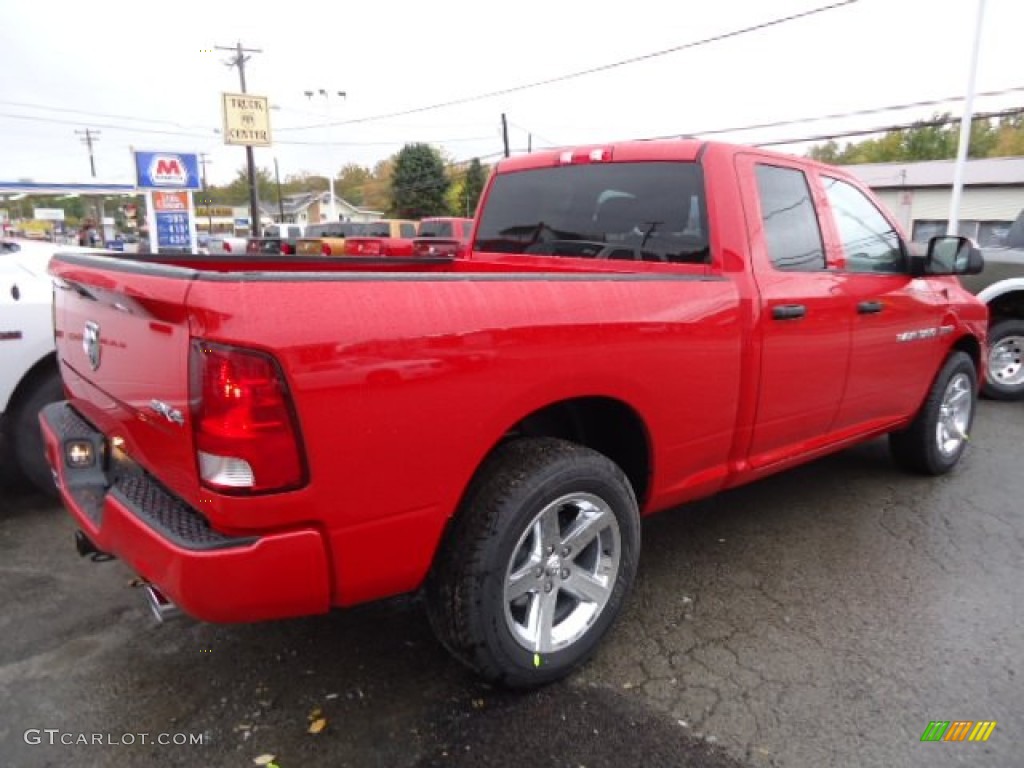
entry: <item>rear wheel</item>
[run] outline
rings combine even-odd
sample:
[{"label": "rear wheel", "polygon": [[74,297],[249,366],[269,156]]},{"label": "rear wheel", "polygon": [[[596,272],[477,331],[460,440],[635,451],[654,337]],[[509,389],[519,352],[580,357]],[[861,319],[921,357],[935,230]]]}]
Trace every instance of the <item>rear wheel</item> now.
[{"label": "rear wheel", "polygon": [[588,658],[618,614],[635,576],[640,543],[639,514],[631,486],[619,467],[599,453],[566,441],[545,438],[516,440],[498,448],[475,479],[439,555],[425,591],[430,620],[442,644],[485,679],[513,687],[540,685],[563,677]]},{"label": "rear wheel", "polygon": [[1004,400],[1015,400],[1024,399],[1024,320],[1016,319],[1007,319],[994,324],[990,330],[987,364],[987,373],[983,386],[983,394],[991,399]]},{"label": "rear wheel", "polygon": [[19,399],[14,410],[10,434],[16,459],[20,470],[40,491],[52,496],[57,496],[57,490],[53,480],[51,470],[45,456],[42,435],[38,417],[39,413],[45,406],[64,398],[63,386],[57,371],[47,371],[37,377]]},{"label": "rear wheel", "polygon": [[906,469],[924,474],[937,475],[950,471],[958,462],[966,449],[976,407],[977,375],[973,360],[965,352],[955,351],[947,359],[935,380],[924,403],[913,422],[906,429],[890,434],[890,448],[897,463]]}]

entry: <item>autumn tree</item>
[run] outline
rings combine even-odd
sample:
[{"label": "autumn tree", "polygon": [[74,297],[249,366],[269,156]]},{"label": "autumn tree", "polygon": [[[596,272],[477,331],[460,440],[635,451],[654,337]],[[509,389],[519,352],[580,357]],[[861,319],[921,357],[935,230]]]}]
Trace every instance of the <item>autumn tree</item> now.
[{"label": "autumn tree", "polygon": [[[947,112],[914,124],[908,128],[892,130],[878,138],[848,143],[842,149],[834,139],[812,148],[807,154],[814,159],[833,164],[904,162],[951,159],[956,156],[959,139],[960,123]],[[1024,155],[1024,121],[1019,115],[995,120],[984,118],[972,121],[969,157],[976,158],[1015,155]]]}]

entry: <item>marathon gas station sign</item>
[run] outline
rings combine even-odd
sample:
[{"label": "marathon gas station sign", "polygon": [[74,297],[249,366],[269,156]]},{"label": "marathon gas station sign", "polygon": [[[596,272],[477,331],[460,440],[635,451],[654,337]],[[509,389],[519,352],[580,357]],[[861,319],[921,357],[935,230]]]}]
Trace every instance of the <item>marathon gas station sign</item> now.
[{"label": "marathon gas station sign", "polygon": [[182,153],[139,151],[134,153],[137,188],[145,192],[150,245],[151,252],[157,253],[161,249],[187,249],[193,252],[197,250],[195,212],[192,191],[200,188],[200,179],[198,157],[196,153]]}]

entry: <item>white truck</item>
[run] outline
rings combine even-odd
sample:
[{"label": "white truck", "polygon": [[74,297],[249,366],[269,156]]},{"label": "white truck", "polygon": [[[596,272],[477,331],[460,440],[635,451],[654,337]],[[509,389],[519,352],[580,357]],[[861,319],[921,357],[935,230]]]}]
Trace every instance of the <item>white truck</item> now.
[{"label": "white truck", "polygon": [[16,470],[44,492],[56,494],[43,451],[38,416],[39,410],[49,403],[63,399],[63,389],[55,358],[52,309],[52,281],[45,269],[54,252],[65,250],[101,252],[95,250],[37,241],[1,239],[0,244],[0,444],[0,463],[14,462]]}]

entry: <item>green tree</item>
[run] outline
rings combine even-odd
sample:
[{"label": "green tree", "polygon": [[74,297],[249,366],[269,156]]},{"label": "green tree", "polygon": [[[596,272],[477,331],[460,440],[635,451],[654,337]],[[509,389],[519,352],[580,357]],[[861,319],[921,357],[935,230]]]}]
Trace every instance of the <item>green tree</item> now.
[{"label": "green tree", "polygon": [[484,168],[478,158],[472,158],[464,179],[461,198],[465,206],[461,212],[466,216],[473,217],[486,182],[486,176]]},{"label": "green tree", "polygon": [[[249,188],[247,170],[243,167],[238,170],[234,179],[227,185],[223,187],[209,187],[210,197],[215,204],[245,205],[249,199]],[[276,183],[272,171],[264,168],[256,168],[256,175],[257,192],[260,201],[272,202],[277,200]]]},{"label": "green tree", "polygon": [[446,198],[451,182],[446,173],[442,158],[435,149],[424,143],[406,144],[396,156],[390,186],[391,199],[390,209],[397,217],[418,219],[423,217],[445,215],[449,212]]}]

